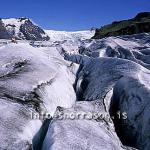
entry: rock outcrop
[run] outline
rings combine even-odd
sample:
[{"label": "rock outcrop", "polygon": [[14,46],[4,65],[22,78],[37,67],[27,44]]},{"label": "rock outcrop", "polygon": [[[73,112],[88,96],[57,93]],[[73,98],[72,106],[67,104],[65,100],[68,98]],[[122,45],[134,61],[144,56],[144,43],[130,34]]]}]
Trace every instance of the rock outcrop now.
[{"label": "rock outcrop", "polygon": [[1,19],[0,22],[0,39],[9,39],[14,38],[19,39],[38,41],[48,41],[50,38],[45,32],[43,29],[33,23],[30,19],[26,18],[21,18],[17,19],[13,18],[11,19]]},{"label": "rock outcrop", "polygon": [[104,26],[99,29],[96,29],[95,36],[94,34],[93,39],[99,39],[112,36],[129,35],[137,34],[145,32],[147,33],[150,32],[150,12],[142,12],[144,13],[139,13],[135,18],[127,20],[120,21],[116,21],[111,24],[107,25]]},{"label": "rock outcrop", "polygon": [[2,20],[0,20],[0,38],[3,39],[10,39],[11,38],[5,27],[4,22],[3,24]]}]

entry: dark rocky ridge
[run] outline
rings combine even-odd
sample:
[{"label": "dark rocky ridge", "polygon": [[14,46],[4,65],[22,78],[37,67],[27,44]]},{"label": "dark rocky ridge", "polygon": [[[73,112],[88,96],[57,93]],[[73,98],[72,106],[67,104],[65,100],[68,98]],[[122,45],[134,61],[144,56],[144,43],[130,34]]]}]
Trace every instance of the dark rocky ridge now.
[{"label": "dark rocky ridge", "polygon": [[10,37],[1,19],[0,22],[0,38],[3,39],[9,39]]},{"label": "dark rocky ridge", "polygon": [[[16,19],[17,24],[20,24],[19,28],[15,23],[7,24],[5,23],[5,19],[0,19],[0,39],[8,39],[15,38],[20,40],[24,39],[22,40],[26,40],[43,41],[48,41],[50,38],[44,31],[43,29],[33,23],[30,19],[24,18],[18,18],[20,19]],[[18,28],[20,29],[17,29]],[[20,31],[17,31],[18,30]]]},{"label": "dark rocky ridge", "polygon": [[[42,41],[45,40],[43,41],[47,40],[46,41],[50,39],[48,36],[46,36],[46,34],[43,29],[42,29],[39,27],[35,25],[28,19],[29,20],[25,21],[25,23],[21,25],[20,30],[24,35],[25,36],[27,40],[35,40]],[[42,34],[45,35],[45,36],[42,36]]]},{"label": "dark rocky ridge", "polygon": [[116,21],[111,24],[107,25],[104,26],[99,29],[96,29],[95,35],[91,38],[95,39],[99,39],[112,36],[129,35],[137,34],[147,32],[145,33],[150,32],[150,12],[143,12],[138,14],[132,19],[120,21]]}]

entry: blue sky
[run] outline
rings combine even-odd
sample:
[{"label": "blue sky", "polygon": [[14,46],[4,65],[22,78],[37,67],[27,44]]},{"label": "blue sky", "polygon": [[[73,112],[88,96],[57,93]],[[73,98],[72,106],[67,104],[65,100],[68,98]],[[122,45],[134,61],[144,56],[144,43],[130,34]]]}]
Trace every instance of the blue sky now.
[{"label": "blue sky", "polygon": [[138,12],[145,11],[150,11],[150,0],[2,0],[0,6],[0,12],[1,18],[22,17],[28,17],[30,18],[36,23],[42,27],[46,29],[65,30],[69,31],[82,30],[90,29],[92,27],[99,27],[106,24],[111,23],[111,22],[116,20],[127,19],[135,16]]}]

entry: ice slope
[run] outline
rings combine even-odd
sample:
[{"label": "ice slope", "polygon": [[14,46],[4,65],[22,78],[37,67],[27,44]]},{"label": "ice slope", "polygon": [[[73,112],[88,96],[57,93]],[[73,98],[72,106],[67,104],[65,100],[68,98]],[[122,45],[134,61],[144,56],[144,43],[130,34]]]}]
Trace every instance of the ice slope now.
[{"label": "ice slope", "polygon": [[[89,115],[89,119],[82,119],[82,117],[81,116],[78,120],[76,116],[75,118],[77,119],[54,119],[50,125],[47,133],[43,143],[42,150],[94,150],[125,150],[119,140],[116,134],[112,123],[103,119],[90,119],[90,115]],[[82,114],[90,114],[98,112],[100,113],[104,113],[103,110],[100,104],[99,106],[97,102],[89,102],[83,101],[85,102],[77,102],[72,108],[68,109],[63,109],[62,108],[61,113],[66,114],[70,114],[68,115],[72,116],[72,114],[77,115],[79,112],[82,116]],[[58,110],[58,114],[60,113]]]},{"label": "ice slope", "polygon": [[94,31],[87,31],[89,30],[85,31],[77,31],[73,32],[61,31],[49,30],[45,30],[45,31],[49,36],[51,41],[60,41],[71,40],[76,41],[78,40],[89,39],[94,35]]},{"label": "ice slope", "polygon": [[94,31],[86,30],[88,31],[78,31],[74,32],[60,31],[49,30],[45,30],[45,32],[49,35],[51,43],[52,42],[53,42],[53,46],[61,47],[62,48],[66,51],[70,51],[70,52],[74,51],[78,51],[78,48],[82,45],[83,41],[89,39],[94,35]]},{"label": "ice slope", "polygon": [[63,60],[61,56],[58,52],[56,48],[35,48],[26,43],[17,44],[7,44],[0,47],[0,101],[1,105],[0,110],[0,119],[1,117],[0,126],[0,149],[4,149],[11,150],[15,149],[22,150],[28,149],[31,145],[31,141],[33,137],[40,127],[42,122],[39,118],[35,119],[31,118],[31,113],[43,113],[47,112],[52,116],[58,106],[69,108],[75,103],[76,97],[73,87],[75,77],[70,68],[70,64]]},{"label": "ice slope", "polygon": [[112,37],[106,38],[99,40],[89,40],[89,42],[85,42],[82,47],[82,49],[79,49],[79,51],[83,56],[83,54],[92,57],[96,58],[97,57],[114,57],[126,59],[133,61],[149,69],[150,69],[149,53],[150,45],[150,40],[149,42],[150,37],[150,33],[142,33],[144,34],[140,34],[128,36]]}]

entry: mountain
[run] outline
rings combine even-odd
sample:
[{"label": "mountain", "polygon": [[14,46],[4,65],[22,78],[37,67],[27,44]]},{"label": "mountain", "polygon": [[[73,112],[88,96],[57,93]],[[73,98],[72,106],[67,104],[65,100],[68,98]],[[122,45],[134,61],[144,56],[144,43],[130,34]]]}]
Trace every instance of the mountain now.
[{"label": "mountain", "polygon": [[47,40],[56,41],[54,42],[58,41],[62,42],[66,40],[77,41],[91,38],[94,34],[94,32],[90,31],[82,31],[70,32],[62,31],[48,30],[44,30],[37,25],[29,19],[27,18],[17,18],[19,19],[13,18],[9,18],[11,19],[0,19],[0,39],[10,39],[14,37],[15,38],[19,40],[25,40],[42,41],[49,41]]},{"label": "mountain", "polygon": [[129,35],[142,33],[145,32],[150,32],[150,12],[143,12],[138,14],[132,19],[120,21],[116,21],[111,24],[107,25],[104,26],[99,29],[96,29],[96,32],[94,36],[93,35],[93,39],[99,39],[112,36]]},{"label": "mountain", "polygon": [[14,38],[19,39],[39,41],[46,41],[50,39],[48,35],[44,32],[45,31],[30,20],[31,19],[25,18],[20,18],[18,19],[13,18],[9,19],[0,19],[0,39],[10,39],[14,37]]}]

